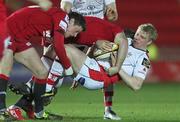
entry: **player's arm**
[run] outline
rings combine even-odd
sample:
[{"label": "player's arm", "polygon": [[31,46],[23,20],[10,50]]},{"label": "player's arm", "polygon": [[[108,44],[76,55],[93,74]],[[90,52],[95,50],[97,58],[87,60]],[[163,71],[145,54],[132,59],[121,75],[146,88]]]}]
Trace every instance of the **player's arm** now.
[{"label": "player's arm", "polygon": [[71,75],[73,74],[73,70],[69,59],[67,56],[66,51],[64,45],[64,38],[63,34],[60,33],[62,32],[56,31],[54,33],[54,45],[53,43],[55,51],[61,63],[65,69],[65,75]]},{"label": "player's arm", "polygon": [[125,36],[124,32],[122,32],[117,34],[116,35],[114,40],[114,44],[115,42],[119,47],[117,52],[117,56],[115,66],[111,67],[108,69],[108,73],[109,75],[113,75],[119,72],[124,61],[124,60],[126,57],[128,49],[128,42],[126,37]]},{"label": "player's arm", "polygon": [[125,68],[127,67],[122,68],[119,73],[122,79],[128,86],[134,90],[139,90],[141,87],[146,77],[150,67],[150,63],[147,56],[142,56],[144,55],[140,56],[136,62],[135,67],[132,67],[133,73],[132,75],[128,74],[128,72],[129,70]]},{"label": "player's arm", "polygon": [[33,2],[40,6],[43,10],[47,10],[52,7],[52,2],[49,0],[27,0]]},{"label": "player's arm", "polygon": [[135,76],[129,76],[126,72],[121,69],[119,73],[122,79],[128,86],[134,90],[135,90],[135,91],[140,89],[144,80],[142,78]]},{"label": "player's arm", "polygon": [[62,0],[61,3],[60,8],[61,6],[61,9],[68,13],[70,13],[71,9],[73,6],[72,2],[71,2],[68,0]]},{"label": "player's arm", "polygon": [[116,6],[116,2],[115,1],[111,2],[111,3],[106,5],[106,10],[105,14],[108,20],[111,21],[116,21],[118,18],[118,14]]}]

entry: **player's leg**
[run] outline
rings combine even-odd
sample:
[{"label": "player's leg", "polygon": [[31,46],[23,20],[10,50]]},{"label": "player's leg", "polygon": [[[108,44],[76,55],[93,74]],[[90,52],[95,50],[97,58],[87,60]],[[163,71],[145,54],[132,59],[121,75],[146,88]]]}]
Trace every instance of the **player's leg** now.
[{"label": "player's leg", "polygon": [[[15,104],[10,106],[8,109],[9,113],[17,119],[15,120],[24,120],[23,113],[22,115],[22,111],[23,109],[26,113],[29,119],[34,119],[34,107],[32,103],[32,102],[34,99],[33,87],[34,83],[31,78],[31,80],[26,83],[27,84],[22,84],[20,88],[18,84],[14,84],[11,88],[12,89],[15,89],[19,91],[23,91],[28,88],[29,89],[28,91],[30,92],[19,92],[21,95],[21,93],[25,93]],[[49,105],[57,92],[57,88],[54,90],[56,90],[54,96],[45,97],[47,98],[45,100],[43,97],[43,103],[41,103],[45,106]],[[62,119],[62,116],[53,114],[48,114],[48,118],[43,118],[46,119]],[[14,91],[14,90],[12,91],[16,93],[18,93]]]},{"label": "player's leg", "polygon": [[22,110],[24,110],[26,113],[29,119],[34,119],[34,109],[32,104],[33,98],[34,100],[34,95],[32,94],[26,94],[28,95],[23,95],[15,104],[10,106],[9,108],[8,106],[8,111],[11,115],[12,116],[17,120],[25,120],[23,116],[23,114]]},{"label": "player's leg", "polygon": [[113,90],[114,86],[113,84],[109,85],[108,87],[104,88],[104,104],[105,106],[104,119],[118,120],[122,120],[121,119],[112,109],[112,104],[114,92]]},{"label": "player's leg", "polygon": [[[64,69],[60,63],[60,62],[57,56],[56,55],[56,54],[52,45],[49,45],[48,48],[47,47],[42,58],[40,59],[42,60],[44,65],[46,66],[49,71],[48,78],[47,77],[46,92],[47,94],[51,94],[51,90],[52,92],[54,88],[55,85],[56,87],[56,83],[60,84],[58,85],[61,86],[62,82],[64,78],[63,79],[64,75],[63,77],[64,73]],[[51,62],[49,61],[47,60],[51,60]],[[50,63],[47,63],[48,62]],[[45,95],[46,97],[46,94]]]},{"label": "player's leg", "polygon": [[[102,90],[104,90],[104,103],[105,107],[104,118],[105,119],[120,120],[121,118],[117,116],[115,112],[113,111],[112,110],[112,103],[114,91],[113,92],[113,87],[114,85],[112,84],[110,84]],[[95,46],[94,50],[92,50],[93,52],[93,56],[97,58],[95,59],[99,61],[97,62],[106,69],[107,69],[111,67],[110,62],[110,60],[113,60],[110,58],[110,54],[108,55],[103,55],[105,54],[109,54],[107,53],[105,53],[103,54],[103,50],[102,50],[98,49],[97,50]],[[99,57],[97,57],[94,55],[98,53],[98,51],[99,50],[100,54],[99,52]],[[111,48],[114,46],[110,46]],[[101,41],[100,41],[99,42],[103,42]],[[109,41],[108,43],[110,44]],[[100,44],[102,43],[98,43]]]},{"label": "player's leg", "polygon": [[[104,87],[104,83],[102,79],[100,80],[102,81],[94,80],[98,77],[102,77],[98,75],[102,74],[100,72],[100,67],[98,63],[93,59],[92,59],[85,55],[85,53],[84,53],[72,45],[68,44],[70,45],[66,45],[66,51],[68,56],[70,60],[74,70],[77,75],[74,79],[74,80],[78,81],[81,85],[89,89],[100,89]],[[90,70],[93,69],[91,73],[93,73],[94,79],[93,79],[89,73],[89,69]]]},{"label": "player's leg", "polygon": [[73,65],[73,69],[77,74],[79,72],[87,57],[85,54],[86,53],[84,53],[72,45],[70,44],[66,45],[65,46],[67,55],[71,62],[72,67]]},{"label": "player's leg", "polygon": [[25,50],[15,54],[15,57],[17,61],[25,65],[28,69],[32,71],[32,72],[35,77],[33,80],[35,81],[34,89],[34,93],[35,111],[35,115],[37,118],[41,118],[42,117],[44,112],[44,108],[42,104],[42,100],[41,98],[42,96],[45,92],[45,86],[46,84],[48,71],[41,61],[39,56],[35,49],[31,47]]},{"label": "player's leg", "polygon": [[54,88],[58,83],[59,88],[62,84],[63,80],[65,76],[64,75],[64,69],[59,60],[58,57],[56,57],[52,64],[52,65],[49,69],[49,73],[48,75],[46,87],[46,91],[47,93],[54,89]]},{"label": "player's leg", "polygon": [[[48,92],[52,89],[58,79],[58,85],[59,87],[62,83],[64,78],[64,69],[60,63],[59,59],[58,58],[57,56],[53,62],[52,66],[50,68],[48,78],[48,84],[46,86],[46,91]],[[76,71],[74,72],[79,72],[80,69],[86,57],[86,55],[72,45],[69,44],[65,46],[66,48],[66,52],[68,56],[68,57],[70,60],[74,70]],[[49,53],[46,53],[46,57],[47,56],[50,54],[52,55],[54,51],[53,49],[49,49],[53,52]],[[49,51],[48,49],[47,51]]]},{"label": "player's leg", "polygon": [[[5,101],[6,99],[6,92],[8,80],[9,75],[7,76],[3,74],[1,76],[1,72],[0,75],[0,122],[1,120],[4,121],[12,119],[10,117],[10,115],[9,117],[6,111],[6,105]],[[7,38],[7,33],[6,18],[6,8],[4,2],[1,2],[0,5],[0,61],[1,59],[4,54],[4,43],[6,36]],[[2,69],[1,67],[0,65],[0,69]]]},{"label": "player's leg", "polygon": [[9,79],[10,72],[12,68],[13,64],[13,51],[9,49],[6,49],[4,52],[4,54],[1,60],[0,69],[0,120],[3,120],[10,119],[10,118],[6,112],[6,94],[7,86]]},{"label": "player's leg", "polygon": [[34,48],[32,47],[30,48],[29,48],[23,51],[16,53],[15,54],[15,59],[20,63],[25,65],[33,74],[37,79],[46,79],[47,77],[48,71],[40,59],[39,55],[38,54]]}]

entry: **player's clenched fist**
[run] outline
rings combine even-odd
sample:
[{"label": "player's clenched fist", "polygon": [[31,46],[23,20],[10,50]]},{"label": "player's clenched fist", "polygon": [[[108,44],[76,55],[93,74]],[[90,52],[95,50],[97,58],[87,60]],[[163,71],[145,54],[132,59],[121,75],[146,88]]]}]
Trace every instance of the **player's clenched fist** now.
[{"label": "player's clenched fist", "polygon": [[107,8],[106,12],[106,16],[109,21],[114,21],[118,19],[118,17],[117,13],[113,8],[109,7],[110,8]]}]

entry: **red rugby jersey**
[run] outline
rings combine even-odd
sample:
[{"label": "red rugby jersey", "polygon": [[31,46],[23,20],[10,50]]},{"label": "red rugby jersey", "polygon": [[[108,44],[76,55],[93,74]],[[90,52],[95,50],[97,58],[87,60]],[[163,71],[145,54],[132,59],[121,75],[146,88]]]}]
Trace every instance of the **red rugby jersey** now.
[{"label": "red rugby jersey", "polygon": [[66,69],[70,67],[70,62],[66,54],[64,46],[64,37],[63,33],[67,27],[67,25],[68,17],[66,13],[59,9],[54,7],[47,11],[44,11],[39,8],[40,7],[34,6],[30,6],[32,7],[26,7],[19,10],[10,15],[7,19],[7,24],[9,32],[9,33],[14,40],[19,43],[24,43],[28,42],[31,37],[41,36],[39,37],[48,36],[53,38],[52,43],[55,49],[56,53],[60,60],[62,64]]},{"label": "red rugby jersey", "polygon": [[76,41],[78,44],[82,44],[90,46],[95,42],[98,40],[107,40],[113,42],[115,37],[117,33],[119,33],[123,31],[122,28],[117,25],[112,23],[105,20],[100,19],[95,17],[85,17],[86,23],[86,31],[84,32],[82,32],[77,36]]}]

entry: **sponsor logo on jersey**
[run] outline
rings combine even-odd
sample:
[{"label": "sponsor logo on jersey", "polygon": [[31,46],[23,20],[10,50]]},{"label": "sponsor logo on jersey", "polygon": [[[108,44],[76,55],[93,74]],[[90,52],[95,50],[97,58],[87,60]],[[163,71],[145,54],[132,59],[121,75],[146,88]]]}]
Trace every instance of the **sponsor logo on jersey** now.
[{"label": "sponsor logo on jersey", "polygon": [[43,37],[50,37],[48,38],[53,37],[51,35],[51,31],[49,30],[45,30],[47,31],[43,31]]},{"label": "sponsor logo on jersey", "polygon": [[67,14],[64,19],[65,20],[61,20],[59,24],[59,28],[60,27],[65,31],[66,31],[68,26],[69,20],[69,18]]},{"label": "sponsor logo on jersey", "polygon": [[31,46],[31,43],[29,42],[26,43],[27,46]]},{"label": "sponsor logo on jersey", "polygon": [[150,63],[148,59],[144,58],[142,62],[142,65],[148,68],[150,68]]},{"label": "sponsor logo on jersey", "polygon": [[66,22],[65,22],[61,20],[59,24],[59,25],[62,29],[66,31],[67,27],[67,26]]}]

